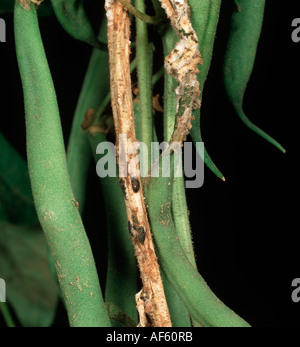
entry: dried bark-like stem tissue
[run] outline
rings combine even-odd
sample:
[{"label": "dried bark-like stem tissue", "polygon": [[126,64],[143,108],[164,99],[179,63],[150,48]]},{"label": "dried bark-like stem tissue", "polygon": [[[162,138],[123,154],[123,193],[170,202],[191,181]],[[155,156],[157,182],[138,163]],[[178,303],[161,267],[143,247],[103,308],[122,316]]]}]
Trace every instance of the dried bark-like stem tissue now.
[{"label": "dried bark-like stem tissue", "polygon": [[27,10],[30,10],[30,3],[32,2],[37,6],[38,6],[45,0],[18,0],[22,7]]},{"label": "dried bark-like stem tissue", "polygon": [[[145,205],[140,175],[137,167],[133,167],[124,178],[120,179],[124,195],[128,219],[128,223],[133,242],[142,280],[143,286],[142,290],[136,295],[137,306],[140,317],[140,321],[139,326],[167,327],[171,326],[171,322],[168,308],[165,296],[157,258],[155,252]],[[116,133],[116,146],[117,158],[119,158],[120,148],[128,148],[131,144],[136,142],[135,126],[134,121],[130,71],[130,22],[128,12],[118,0],[106,0],[105,5],[107,18],[108,32],[109,59],[110,63],[111,95],[113,114]],[[128,163],[138,154],[130,154],[125,151],[126,161]],[[124,143],[120,143],[124,139]]]},{"label": "dried bark-like stem tissue", "polygon": [[192,26],[190,19],[190,9],[187,0],[160,0],[161,4],[170,20],[180,39],[170,54],[165,59],[165,70],[178,81],[178,86],[175,91],[177,98],[177,111],[175,128],[170,142],[183,142],[188,134],[191,127],[192,114],[192,110],[200,108],[200,94],[199,83],[197,79],[198,69],[199,64],[203,64],[202,58],[198,46],[198,39],[195,31]]}]

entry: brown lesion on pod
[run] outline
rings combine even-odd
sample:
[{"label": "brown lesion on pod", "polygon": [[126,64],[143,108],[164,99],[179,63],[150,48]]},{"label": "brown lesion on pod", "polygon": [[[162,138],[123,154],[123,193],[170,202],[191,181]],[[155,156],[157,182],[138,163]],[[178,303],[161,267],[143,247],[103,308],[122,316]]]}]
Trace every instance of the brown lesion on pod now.
[{"label": "brown lesion on pod", "polygon": [[93,125],[94,122],[96,118],[95,110],[91,108],[85,112],[85,116],[81,124],[81,128],[84,130],[86,130]]},{"label": "brown lesion on pod", "polygon": [[132,188],[134,193],[138,193],[140,189],[140,183],[138,179],[134,177],[131,178],[131,182]]}]

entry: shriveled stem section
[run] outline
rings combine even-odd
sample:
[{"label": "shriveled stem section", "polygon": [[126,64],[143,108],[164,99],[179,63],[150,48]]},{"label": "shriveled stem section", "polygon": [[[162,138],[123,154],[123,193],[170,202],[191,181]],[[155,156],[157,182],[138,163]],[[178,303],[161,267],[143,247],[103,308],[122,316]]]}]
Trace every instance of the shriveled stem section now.
[{"label": "shriveled stem section", "polygon": [[[139,326],[144,327],[148,326],[159,327],[166,327],[171,326],[170,316],[165,296],[158,264],[155,252],[148,219],[146,211],[140,174],[137,166],[132,165],[127,175],[120,179],[121,186],[124,193],[128,222],[129,231],[131,235],[139,267],[143,285],[143,289],[136,296],[137,305],[140,316],[140,321]],[[108,35],[111,87],[111,95],[113,114],[116,133],[116,151],[118,159],[121,149],[124,154],[127,163],[131,162],[137,154],[129,154],[125,147],[130,148],[131,145],[136,142],[136,137],[134,120],[130,70],[130,24],[128,12],[118,0],[106,0],[105,5],[107,13]],[[120,174],[129,167],[120,167],[120,160],[119,165]],[[125,140],[120,144],[120,138]]]},{"label": "shriveled stem section", "polygon": [[187,0],[160,0],[162,5],[171,21],[172,25],[176,31],[180,39],[170,54],[165,59],[165,68],[169,74],[173,76],[178,81],[178,86],[175,91],[177,99],[177,107],[175,128],[170,142],[183,142],[188,134],[191,127],[192,114],[192,110],[200,108],[200,97],[199,83],[197,79],[198,69],[198,65],[203,63],[201,55],[199,51],[197,36],[192,26],[190,19],[190,9]]}]

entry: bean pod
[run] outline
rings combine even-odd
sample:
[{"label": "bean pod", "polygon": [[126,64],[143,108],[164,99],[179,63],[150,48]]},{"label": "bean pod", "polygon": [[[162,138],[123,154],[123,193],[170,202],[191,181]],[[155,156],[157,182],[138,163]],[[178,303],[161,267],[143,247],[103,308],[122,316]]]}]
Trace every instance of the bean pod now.
[{"label": "bean pod", "polygon": [[[101,188],[102,193],[105,204],[105,208],[107,219],[108,241],[108,256],[107,273],[105,289],[105,302],[112,302],[135,321],[137,321],[137,314],[136,305],[134,297],[137,292],[137,266],[131,239],[131,228],[128,222],[124,200],[124,195],[126,191],[122,191],[118,178],[106,176],[100,178]],[[99,127],[97,131],[91,132],[87,129],[89,142],[95,159],[98,164],[101,160],[110,162],[115,160],[114,154],[110,147],[107,147],[107,151],[105,154],[99,150],[99,145],[107,140],[105,135]],[[119,326],[119,324],[112,319],[112,326]]]},{"label": "bean pod", "polygon": [[67,33],[76,39],[87,43],[91,45],[96,48],[107,51],[107,46],[102,42],[98,40],[95,34],[91,24],[85,10],[83,0],[51,0],[54,11],[57,18],[60,23]]},{"label": "bean pod", "polygon": [[[203,60],[203,65],[200,66],[200,71],[198,78],[200,84],[201,98],[203,93],[205,82],[208,75],[211,64],[212,56],[219,17],[221,5],[221,0],[205,0],[201,1],[195,0],[190,0],[189,3],[191,10],[191,20],[199,41],[199,46]],[[193,111],[194,118],[190,132],[191,138],[195,146],[197,142],[203,142],[201,131],[200,116],[200,110]],[[204,148],[204,161],[207,167],[219,178],[225,180],[224,176],[215,164],[205,147]],[[203,156],[201,152],[199,156]]]},{"label": "bean pod", "polygon": [[[109,77],[108,54],[95,48],[92,53],[83,83],[73,118],[72,126],[70,136],[68,140],[67,155],[67,163],[74,195],[79,204],[79,210],[82,214],[85,205],[87,176],[90,162],[92,155],[89,142],[86,134],[81,126],[87,110],[92,109],[96,110],[109,91]],[[106,24],[106,20],[104,19],[99,32],[98,38],[104,41],[107,37]]]},{"label": "bean pod", "polygon": [[239,117],[246,126],[284,153],[285,151],[281,144],[257,126],[250,121],[244,112],[243,107],[243,103],[245,91],[253,70],[258,45],[261,34],[263,23],[265,7],[265,0],[239,0],[239,10],[235,8],[231,21],[231,29],[228,41],[224,64],[224,86],[229,99]]},{"label": "bean pod", "polygon": [[[211,290],[203,278],[189,260],[178,238],[172,215],[172,204],[173,176],[169,178],[161,177],[161,174],[159,178],[151,178],[146,187],[146,197],[148,204],[148,210],[150,221],[155,243],[162,268],[168,279],[187,308],[190,314],[201,326],[224,327],[247,327],[250,325],[219,300]],[[171,167],[175,164],[172,156]]]}]

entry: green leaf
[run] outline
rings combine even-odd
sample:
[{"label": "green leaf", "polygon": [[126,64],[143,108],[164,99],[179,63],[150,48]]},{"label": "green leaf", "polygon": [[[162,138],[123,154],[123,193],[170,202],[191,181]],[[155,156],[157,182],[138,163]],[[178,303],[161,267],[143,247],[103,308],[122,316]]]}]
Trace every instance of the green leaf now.
[{"label": "green leaf", "polygon": [[0,149],[1,153],[0,160],[0,220],[5,216],[5,220],[18,224],[34,224],[38,222],[32,195],[29,176],[26,162],[7,140],[1,132],[0,135]]},{"label": "green leaf", "polygon": [[27,226],[15,225],[5,222],[0,222],[0,277],[4,279],[6,283],[6,292],[7,300],[11,305],[22,326],[27,327],[46,327],[51,325],[55,315],[58,298],[58,290],[54,279],[49,269],[47,254],[47,244],[43,233],[39,226]]}]

